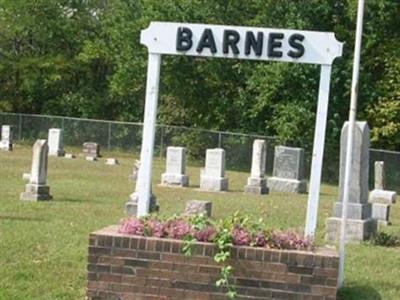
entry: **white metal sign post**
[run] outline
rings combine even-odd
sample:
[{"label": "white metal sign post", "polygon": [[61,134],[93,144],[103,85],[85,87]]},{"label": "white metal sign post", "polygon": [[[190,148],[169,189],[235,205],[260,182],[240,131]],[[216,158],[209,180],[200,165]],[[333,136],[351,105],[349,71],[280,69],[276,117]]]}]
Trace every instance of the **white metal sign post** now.
[{"label": "white metal sign post", "polygon": [[342,44],[335,39],[334,33],[297,30],[217,25],[161,22],[151,22],[150,26],[141,32],[141,43],[148,48],[149,56],[143,136],[140,162],[139,175],[136,186],[136,191],[139,196],[137,215],[142,216],[148,213],[150,204],[152,164],[158,93],[161,55],[184,55],[205,57],[228,58],[271,61],[316,64],[321,65],[321,73],[319,91],[317,116],[314,139],[310,185],[305,235],[313,237],[315,232],[317,221],[322,165],[329,98],[329,92],[332,64],[335,58],[342,56]]}]

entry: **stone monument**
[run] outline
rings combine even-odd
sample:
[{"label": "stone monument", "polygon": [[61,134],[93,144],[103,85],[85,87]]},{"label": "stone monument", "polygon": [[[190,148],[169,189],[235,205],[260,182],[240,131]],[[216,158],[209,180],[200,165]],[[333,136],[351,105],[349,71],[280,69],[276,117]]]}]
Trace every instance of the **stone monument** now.
[{"label": "stone monument", "polygon": [[166,172],[162,174],[161,179],[161,184],[169,186],[178,186],[185,187],[189,186],[189,178],[186,174],[186,149],[183,147],[168,147],[167,149],[166,168]]},{"label": "stone monument", "polygon": [[[376,232],[376,222],[372,217],[371,205],[368,201],[369,188],[368,187],[369,165],[370,131],[367,122],[356,122],[354,136],[350,189],[349,200],[347,212],[346,241],[362,241],[369,238],[372,234]],[[335,203],[333,212],[334,216],[327,219],[326,224],[327,236],[326,234],[327,241],[333,242],[339,240],[341,224],[342,210],[342,205],[344,189],[345,166],[348,130],[348,121],[343,126],[341,133],[340,162],[339,195],[339,201]]]},{"label": "stone monument", "polygon": [[[125,204],[125,209],[126,213],[130,216],[137,216],[138,205],[139,195],[138,191],[141,184],[140,182],[140,178],[139,174],[141,166],[141,164],[139,160],[135,160],[134,169],[133,167],[133,172],[130,176],[130,180],[136,181],[135,190],[130,196],[128,200]],[[159,211],[159,205],[157,204],[157,200],[154,194],[150,190],[150,197],[149,212],[155,212]]]},{"label": "stone monument", "polygon": [[185,215],[194,215],[203,214],[208,217],[211,217],[212,211],[212,203],[211,201],[191,200],[186,203],[184,214]]},{"label": "stone monument", "polygon": [[118,159],[114,158],[107,158],[105,164],[108,165],[119,165],[119,163]]},{"label": "stone monument", "polygon": [[377,220],[378,225],[386,226],[390,224],[389,217],[390,219],[390,205],[396,202],[397,193],[394,191],[385,190],[385,182],[384,161],[376,161],[374,170],[375,174],[374,186],[374,190],[370,192],[369,197],[369,201],[372,205],[372,218]]},{"label": "stone monument", "polygon": [[270,191],[286,192],[291,193],[307,193],[307,181],[305,180],[304,159],[304,150],[301,148],[297,148],[282,146],[276,146],[275,149],[274,165],[273,170],[273,177],[269,177],[267,180]]},{"label": "stone monument", "polygon": [[85,142],[83,145],[83,154],[87,157],[91,157],[96,158],[100,157],[100,147],[97,143],[91,142]]},{"label": "stone monument", "polygon": [[205,169],[201,169],[200,180],[200,189],[206,191],[228,191],[228,178],[225,177],[225,150],[220,148],[214,149],[206,149],[206,158]]},{"label": "stone monument", "polygon": [[33,147],[33,152],[32,165],[28,184],[26,184],[25,190],[26,191],[22,193],[20,198],[21,200],[34,201],[50,200],[53,198],[49,193],[50,187],[46,184],[47,178],[48,152],[48,146],[46,140],[37,140]]},{"label": "stone monument", "polygon": [[63,148],[63,130],[58,128],[50,128],[48,132],[48,141],[49,151],[48,155],[53,156],[61,157],[65,155],[65,152]]},{"label": "stone monument", "polygon": [[13,143],[12,130],[12,126],[8,125],[2,125],[0,147],[1,150],[10,151],[14,150],[13,149]]},{"label": "stone monument", "polygon": [[369,202],[373,203],[390,204],[388,205],[393,204],[396,202],[397,194],[395,191],[385,190],[385,179],[384,162],[382,161],[376,161],[375,164],[375,171],[374,190],[370,192],[369,198]]},{"label": "stone monument", "polygon": [[[130,216],[137,216],[138,202],[139,196],[137,191],[138,189],[138,184],[137,182],[135,192],[133,192],[130,196],[128,200],[125,204],[125,209],[126,213]],[[151,191],[150,202],[150,213],[153,212],[158,212],[159,210],[159,205],[157,204],[157,200],[154,194]]]},{"label": "stone monument", "polygon": [[264,194],[268,194],[269,190],[266,183],[265,173],[266,161],[266,157],[267,151],[266,149],[267,145],[265,140],[256,139],[253,143],[252,161],[251,170],[251,175],[247,180],[247,184],[244,188],[245,193],[257,194],[258,195]]}]

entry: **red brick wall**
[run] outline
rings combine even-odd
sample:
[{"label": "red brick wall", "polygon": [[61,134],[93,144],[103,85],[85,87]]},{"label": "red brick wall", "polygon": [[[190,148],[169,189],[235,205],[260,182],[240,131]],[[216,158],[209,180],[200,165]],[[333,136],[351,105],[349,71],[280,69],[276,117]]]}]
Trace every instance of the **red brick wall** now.
[{"label": "red brick wall", "polygon": [[[215,287],[215,281],[219,278],[220,266],[213,261],[215,250],[214,245],[203,243],[195,244],[193,256],[184,256],[180,251],[184,242],[174,240],[131,236],[116,233],[116,226],[111,226],[90,234],[89,245],[87,297],[92,300],[103,299],[115,300],[142,299],[210,299],[214,300],[227,299],[224,289]],[[314,253],[308,252],[271,250],[247,247],[234,247],[232,254],[232,260],[228,263],[234,267],[234,281],[237,288],[238,295],[237,299],[255,300],[266,299],[336,300],[338,267],[338,257],[336,251],[320,250]]]}]

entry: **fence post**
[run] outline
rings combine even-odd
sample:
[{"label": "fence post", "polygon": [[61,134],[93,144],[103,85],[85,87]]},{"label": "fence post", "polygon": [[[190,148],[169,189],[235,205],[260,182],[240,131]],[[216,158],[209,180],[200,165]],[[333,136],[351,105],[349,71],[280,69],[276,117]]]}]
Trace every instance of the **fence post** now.
[{"label": "fence post", "polygon": [[61,127],[64,131],[64,119],[66,118],[62,117],[61,120]]},{"label": "fence post", "polygon": [[111,121],[109,122],[108,131],[108,151],[110,151],[111,143]]},{"label": "fence post", "polygon": [[22,116],[23,115],[19,114],[19,118],[18,133],[18,140],[21,141],[22,127]]},{"label": "fence post", "polygon": [[218,148],[221,148],[222,144],[222,134],[220,131],[218,134]]}]

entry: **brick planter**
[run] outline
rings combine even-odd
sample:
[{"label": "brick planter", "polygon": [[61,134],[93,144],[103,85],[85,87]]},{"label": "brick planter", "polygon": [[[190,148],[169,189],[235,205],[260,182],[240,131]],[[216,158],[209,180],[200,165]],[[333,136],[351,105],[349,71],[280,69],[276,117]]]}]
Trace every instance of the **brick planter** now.
[{"label": "brick planter", "polygon": [[[219,275],[221,266],[215,263],[212,259],[216,249],[213,244],[203,243],[195,243],[193,256],[184,256],[180,251],[184,243],[180,241],[167,239],[140,237],[117,233],[117,226],[110,226],[91,234],[89,244],[87,297],[92,300],[103,299],[113,300],[144,299],[227,299],[224,289],[215,287],[215,282]],[[274,250],[246,247],[235,247],[232,251],[232,260],[228,263],[234,267],[234,279],[238,294],[237,299],[257,300],[262,299],[311,299],[336,300],[338,267],[338,256],[335,251],[324,249],[313,252]]]}]

